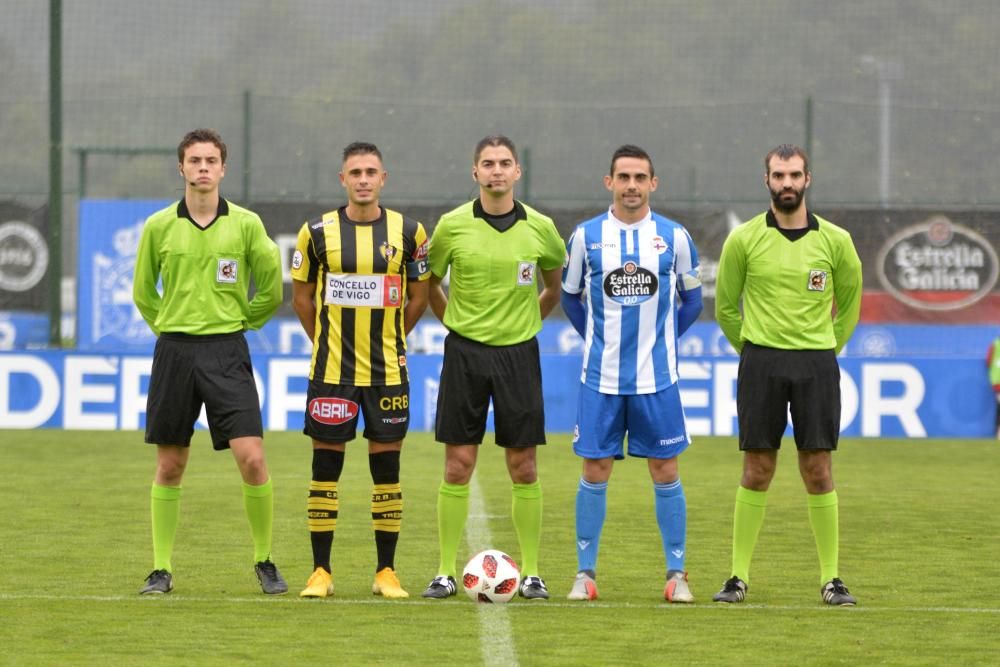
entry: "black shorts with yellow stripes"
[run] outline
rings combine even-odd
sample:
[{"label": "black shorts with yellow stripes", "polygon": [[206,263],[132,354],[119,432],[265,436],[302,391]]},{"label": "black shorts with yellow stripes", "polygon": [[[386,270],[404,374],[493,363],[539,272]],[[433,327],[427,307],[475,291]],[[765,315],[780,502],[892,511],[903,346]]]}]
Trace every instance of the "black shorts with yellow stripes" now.
[{"label": "black shorts with yellow stripes", "polygon": [[314,379],[309,381],[305,419],[304,434],[322,442],[334,444],[345,443],[355,438],[359,416],[364,417],[363,437],[371,441],[388,443],[402,440],[407,433],[409,422],[409,382],[398,385],[362,387],[350,385],[330,384]]}]

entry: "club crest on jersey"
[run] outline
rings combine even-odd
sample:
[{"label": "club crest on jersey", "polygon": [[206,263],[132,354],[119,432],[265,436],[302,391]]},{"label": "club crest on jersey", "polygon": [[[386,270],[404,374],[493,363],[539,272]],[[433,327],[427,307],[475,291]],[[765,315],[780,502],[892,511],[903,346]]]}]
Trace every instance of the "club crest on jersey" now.
[{"label": "club crest on jersey", "polygon": [[218,259],[217,278],[217,282],[222,283],[237,283],[237,274],[238,264],[237,260],[231,259]]},{"label": "club crest on jersey", "polygon": [[820,270],[810,270],[807,290],[812,291],[825,291],[828,272]]},{"label": "club crest on jersey", "polygon": [[517,285],[534,285],[535,268],[535,264],[531,262],[520,262],[518,268],[518,272]]},{"label": "club crest on jersey", "polygon": [[397,249],[386,241],[381,244],[380,249],[382,255],[387,262],[391,262],[393,258],[397,253]]},{"label": "club crest on jersey", "polygon": [[668,246],[662,237],[656,234],[651,241],[651,245],[654,250],[658,254],[662,255],[668,248]]}]

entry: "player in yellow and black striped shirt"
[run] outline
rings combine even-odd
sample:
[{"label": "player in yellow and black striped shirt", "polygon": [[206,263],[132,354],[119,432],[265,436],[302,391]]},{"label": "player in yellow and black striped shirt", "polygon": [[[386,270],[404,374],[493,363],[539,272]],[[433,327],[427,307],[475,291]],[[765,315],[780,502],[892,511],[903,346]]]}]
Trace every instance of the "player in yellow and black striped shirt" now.
[{"label": "player in yellow and black striped shirt", "polygon": [[409,597],[394,572],[394,555],[401,523],[402,499],[399,481],[399,455],[409,420],[409,387],[406,369],[405,338],[426,308],[428,296],[427,236],[422,224],[381,206],[378,199],[387,177],[379,150],[374,144],[357,142],[345,147],[340,180],[348,196],[348,204],[302,225],[292,262],[293,306],[313,346],[304,433],[313,440],[312,480],[308,502],[308,518],[315,569],[301,597],[325,597],[333,593],[330,555],[339,506],[337,486],[343,466],[346,442],[355,438],[359,414],[363,414],[373,485],[371,508],[378,560],[372,592],[391,598]]}]

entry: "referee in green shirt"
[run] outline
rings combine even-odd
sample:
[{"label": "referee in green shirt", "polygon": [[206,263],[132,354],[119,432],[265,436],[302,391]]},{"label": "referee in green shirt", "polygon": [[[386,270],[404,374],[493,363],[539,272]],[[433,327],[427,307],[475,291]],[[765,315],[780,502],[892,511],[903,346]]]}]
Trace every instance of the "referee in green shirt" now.
[{"label": "referee in green shirt", "polygon": [[[540,361],[536,334],[541,330],[542,320],[559,301],[561,270],[566,250],[552,220],[514,199],[514,185],[521,175],[515,146],[509,138],[499,135],[484,137],[475,148],[472,175],[479,185],[480,197],[442,216],[433,233],[429,255],[431,275],[430,307],[448,329],[438,394],[435,438],[446,445],[445,473],[438,494],[439,571],[422,595],[429,598],[445,598],[456,594],[456,559],[469,508],[469,486],[485,431],[489,404],[493,400],[496,444],[504,448],[512,486],[512,517],[521,550],[521,597],[544,600],[550,596],[537,570],[542,512],[542,494],[536,466],[536,446],[545,443]],[[440,283],[450,269],[449,294],[446,298]],[[539,294],[537,283],[539,273],[543,287]]]},{"label": "referee in green shirt", "polygon": [[830,605],[854,605],[856,601],[838,576],[839,531],[838,502],[831,471],[831,452],[837,448],[841,409],[837,355],[850,337],[859,319],[862,283],[861,263],[848,232],[808,211],[804,196],[811,180],[807,156],[801,148],[784,143],[765,156],[765,183],[771,195],[770,209],[736,228],[725,241],[719,264],[716,289],[716,319],[730,343],[740,354],[737,388],[739,447],[744,453],[743,475],[736,497],[733,533],[732,575],[713,599],[720,602],[742,602],[748,589],[750,561],[764,517],[767,493],[776,469],[777,455],[790,411],[800,471],[808,496],[808,513],[820,560],[822,599]]},{"label": "referee in green shirt", "polygon": [[[157,466],[151,496],[154,567],[140,593],[161,594],[173,590],[171,559],[178,519],[182,477],[188,461],[193,428],[204,403],[214,450],[231,449],[243,479],[243,496],[253,538],[255,571],[265,594],[285,593],[288,587],[270,558],[273,514],[273,495],[262,444],[262,423],[258,397],[244,331],[261,327],[279,307],[283,296],[279,252],[256,214],[224,200],[218,190],[225,173],[226,146],[214,130],[199,129],[188,132],[178,147],[178,167],[185,184],[184,198],[147,218],[138,247],[133,288],[134,303],[157,337],[147,401],[146,443],[157,444]],[[257,291],[253,299],[247,299],[251,275]]]}]

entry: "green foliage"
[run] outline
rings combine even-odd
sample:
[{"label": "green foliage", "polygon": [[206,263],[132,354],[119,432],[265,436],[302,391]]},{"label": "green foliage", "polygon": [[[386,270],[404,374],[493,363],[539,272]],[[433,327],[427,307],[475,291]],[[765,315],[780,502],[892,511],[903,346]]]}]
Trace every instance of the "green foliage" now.
[{"label": "green foliage", "polygon": [[[0,431],[5,478],[0,495],[5,517],[0,526],[0,640],[4,664],[387,664],[426,665],[477,664],[503,654],[495,649],[511,640],[519,664],[773,664],[806,665],[865,664],[923,665],[991,663],[1000,649],[1000,607],[993,584],[1000,541],[992,495],[1000,450],[993,441],[847,440],[834,458],[841,506],[841,575],[861,603],[854,609],[827,609],[819,599],[818,566],[792,450],[785,452],[768,499],[768,513],[755,556],[748,602],[733,607],[709,602],[729,572],[731,517],[741,459],[731,438],[699,438],[680,462],[688,504],[688,567],[696,604],[672,607],[662,602],[663,558],[654,519],[652,489],[642,460],[618,461],[609,489],[609,507],[599,563],[600,599],[593,603],[570,603],[564,599],[575,571],[574,502],[579,467],[566,434],[555,434],[539,454],[546,508],[541,567],[554,598],[545,603],[514,602],[501,609],[480,608],[464,597],[428,602],[418,595],[437,569],[436,500],[444,453],[428,434],[412,434],[403,451],[404,521],[396,567],[412,599],[390,602],[370,595],[375,556],[368,509],[370,486],[364,444],[351,443],[341,485],[341,508],[333,556],[336,596],[326,601],[297,598],[312,566],[304,510],[310,458],[309,442],[299,433],[269,433],[265,441],[276,492],[275,557],[293,592],[280,598],[263,597],[252,574],[250,541],[236,469],[227,453],[213,453],[204,432],[198,433],[185,480],[174,566],[175,592],[156,599],[135,594],[151,566],[148,508],[154,453],[137,432],[35,431]],[[510,520],[510,486],[499,449],[486,445],[476,474],[484,497],[488,526],[494,546],[519,556]],[[514,636],[480,635],[481,629],[506,615]]]}]

